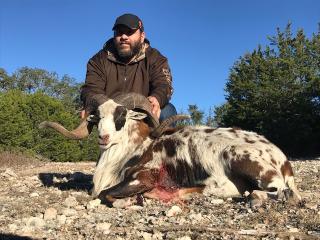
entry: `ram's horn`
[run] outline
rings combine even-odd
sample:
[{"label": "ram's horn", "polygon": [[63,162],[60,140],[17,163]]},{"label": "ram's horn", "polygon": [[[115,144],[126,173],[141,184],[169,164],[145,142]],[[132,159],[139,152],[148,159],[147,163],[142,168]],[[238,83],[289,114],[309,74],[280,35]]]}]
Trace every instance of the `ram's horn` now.
[{"label": "ram's horn", "polygon": [[170,117],[166,119],[157,127],[151,132],[151,136],[156,138],[161,136],[162,134],[170,125],[171,124],[177,121],[182,120],[190,119],[190,116],[188,115],[183,115],[179,114],[181,115],[175,115]]},{"label": "ram's horn", "polygon": [[151,104],[148,99],[144,96],[140,94],[136,93],[125,93],[127,94],[122,94],[115,97],[114,101],[124,106],[129,109],[134,110],[141,110],[146,113],[147,113],[149,122],[150,123],[152,128],[155,128],[159,126],[159,121],[157,117],[152,113],[152,108]]},{"label": "ram's horn", "polygon": [[108,100],[108,99],[105,95],[101,94],[96,94],[91,96],[90,96],[86,102],[86,114],[85,118],[76,129],[70,131],[60,124],[56,122],[45,121],[39,124],[39,128],[52,128],[68,138],[77,140],[82,139],[88,136],[91,132],[93,128],[93,126],[97,124],[97,121],[94,121],[94,117],[88,115],[91,113],[95,113],[99,105],[103,104],[104,102]]}]

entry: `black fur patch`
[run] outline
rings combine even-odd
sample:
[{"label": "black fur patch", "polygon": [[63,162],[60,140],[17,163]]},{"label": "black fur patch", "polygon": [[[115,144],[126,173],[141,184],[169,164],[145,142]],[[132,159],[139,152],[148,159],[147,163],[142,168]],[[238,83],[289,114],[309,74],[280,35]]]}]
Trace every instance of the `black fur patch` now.
[{"label": "black fur patch", "polygon": [[181,135],[185,138],[188,137],[190,134],[190,132],[185,132]]},{"label": "black fur patch", "polygon": [[155,144],[153,150],[154,148],[154,152],[161,152],[163,148],[165,151],[168,157],[172,157],[176,155],[176,151],[177,147],[179,147],[182,143],[182,141],[175,139],[168,138],[166,139],[161,140],[156,143]]},{"label": "black fur patch", "polygon": [[126,119],[127,109],[125,107],[121,106],[117,106],[114,113],[114,119],[116,131],[118,131],[125,125]]},{"label": "black fur patch", "polygon": [[204,180],[210,176],[208,174],[201,165],[195,161],[192,161],[192,166],[188,165],[186,161],[183,159],[177,159],[175,163],[176,167],[172,164],[167,164],[165,168],[172,181],[176,183],[177,186],[182,187],[194,187],[199,186],[199,182],[200,183]]},{"label": "black fur patch", "polygon": [[164,139],[163,141],[163,145],[168,156],[168,157],[172,157],[176,155],[177,146],[178,147],[183,143],[179,140],[171,139]]},{"label": "black fur patch", "polygon": [[206,134],[207,133],[211,133],[217,129],[209,128],[204,130]]}]

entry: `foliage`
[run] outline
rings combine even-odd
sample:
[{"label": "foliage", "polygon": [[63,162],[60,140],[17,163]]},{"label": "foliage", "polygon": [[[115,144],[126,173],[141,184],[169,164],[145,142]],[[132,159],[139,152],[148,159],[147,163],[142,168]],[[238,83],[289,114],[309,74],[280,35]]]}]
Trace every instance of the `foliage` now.
[{"label": "foliage", "polygon": [[254,130],[266,136],[285,150],[288,154],[297,155],[320,151],[320,107],[320,31],[308,39],[302,30],[298,30],[295,36],[292,36],[290,23],[283,32],[277,29],[277,35],[269,38],[271,46],[266,46],[265,50],[260,46],[251,53],[247,53],[237,61],[231,69],[229,79],[226,85],[227,103],[215,110],[216,120],[220,126],[238,126],[244,129]]},{"label": "foliage", "polygon": [[96,143],[97,135],[96,131],[86,140],[81,141],[69,140],[49,129],[38,129],[39,122],[46,120],[59,122],[67,128],[72,129],[76,127],[79,123],[80,119],[76,109],[78,105],[79,85],[74,83],[72,79],[66,76],[59,80],[55,74],[39,69],[21,68],[10,77],[4,69],[0,69],[0,78],[1,82],[0,89],[0,149],[16,149],[30,151],[48,158],[54,161],[70,161],[93,160],[98,159],[98,144]]},{"label": "foliage", "polygon": [[179,114],[184,115],[189,115],[190,117],[190,119],[185,120],[177,122],[177,126],[197,125],[205,125],[211,127],[215,127],[217,126],[216,121],[214,115],[214,111],[211,107],[208,112],[209,113],[205,113],[202,109],[201,111],[196,104],[194,104],[188,106],[188,112],[186,113],[184,111],[180,111]]},{"label": "foliage", "polygon": [[201,125],[203,122],[204,112],[199,110],[197,105],[189,105],[188,111],[191,117],[191,124],[194,125]]},{"label": "foliage", "polygon": [[78,108],[81,106],[80,97],[80,84],[76,83],[75,79],[72,78],[65,74],[60,80],[56,72],[49,72],[43,69],[23,67],[14,72],[10,77],[5,70],[0,68],[0,92],[5,92],[9,90],[16,89],[29,94],[35,93],[40,91],[49,96],[53,97],[62,101],[65,105],[71,109],[74,108]]}]

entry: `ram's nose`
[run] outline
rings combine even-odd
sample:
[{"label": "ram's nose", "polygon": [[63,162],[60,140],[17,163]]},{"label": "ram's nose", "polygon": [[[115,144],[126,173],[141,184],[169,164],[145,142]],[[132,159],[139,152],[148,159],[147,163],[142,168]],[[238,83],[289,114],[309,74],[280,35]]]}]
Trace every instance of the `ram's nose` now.
[{"label": "ram's nose", "polygon": [[110,139],[109,134],[105,134],[103,135],[99,135],[99,137],[98,141],[100,145],[107,145],[109,142],[109,137]]}]

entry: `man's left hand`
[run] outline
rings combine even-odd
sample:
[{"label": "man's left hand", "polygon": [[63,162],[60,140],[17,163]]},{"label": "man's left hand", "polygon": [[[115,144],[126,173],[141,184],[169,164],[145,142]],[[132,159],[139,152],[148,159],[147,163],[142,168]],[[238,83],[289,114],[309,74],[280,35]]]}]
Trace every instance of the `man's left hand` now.
[{"label": "man's left hand", "polygon": [[152,113],[159,118],[160,116],[161,111],[159,102],[158,101],[156,97],[150,96],[149,95],[148,99],[150,102],[152,106]]}]

